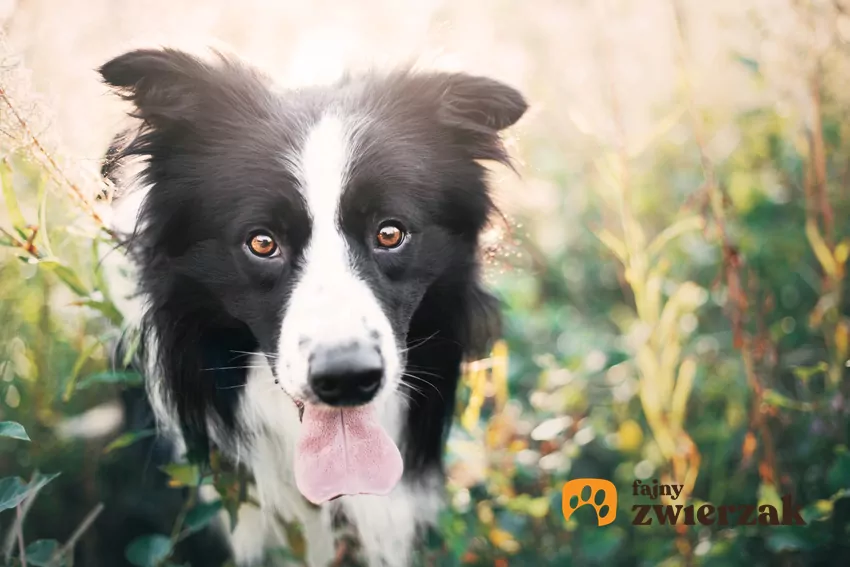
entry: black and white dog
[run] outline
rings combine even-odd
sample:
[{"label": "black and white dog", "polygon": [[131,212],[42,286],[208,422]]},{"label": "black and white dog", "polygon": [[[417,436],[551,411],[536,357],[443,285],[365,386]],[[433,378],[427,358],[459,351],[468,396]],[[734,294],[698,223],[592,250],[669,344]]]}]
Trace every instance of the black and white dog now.
[{"label": "black and white dog", "polygon": [[125,133],[107,155],[106,173],[118,186],[117,204],[136,203],[131,225],[123,228],[142,303],[139,323],[144,330],[147,390],[163,431],[174,435],[182,448],[213,445],[253,473],[260,508],[244,507],[230,542],[239,565],[260,561],[265,547],[283,543],[275,515],[303,524],[311,567],[327,565],[334,553],[333,518],[342,516],[355,528],[369,565],[404,566],[410,563],[417,534],[436,518],[442,493],[442,459],[463,358],[483,354],[499,330],[498,302],[479,284],[478,238],[494,209],[481,160],[510,161],[498,134],[521,118],[528,106],[518,91],[492,79],[461,74],[402,71],[346,77],[334,85],[288,91],[275,88],[264,76],[235,59],[218,54],[211,62],[174,49],[131,51],[101,66],[102,79],[132,105],[137,127]]}]

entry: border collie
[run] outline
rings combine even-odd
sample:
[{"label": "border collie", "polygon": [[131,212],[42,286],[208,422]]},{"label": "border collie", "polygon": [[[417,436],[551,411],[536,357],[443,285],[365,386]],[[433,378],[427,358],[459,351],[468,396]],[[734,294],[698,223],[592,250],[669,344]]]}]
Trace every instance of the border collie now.
[{"label": "border collie", "polygon": [[435,522],[443,489],[443,455],[463,359],[484,354],[499,331],[499,304],[479,283],[478,238],[494,209],[481,159],[510,164],[499,132],[518,121],[528,107],[521,93],[499,81],[460,73],[398,71],[347,76],[332,85],[284,91],[244,63],[220,53],[208,61],[174,49],[128,51],[98,69],[105,83],[131,104],[135,127],[120,135],[107,154],[103,173],[118,187],[116,204],[137,202],[131,225],[122,228],[140,297],[147,391],[161,430],[175,439],[180,451],[213,446],[251,471],[260,508],[244,506],[229,541],[239,566],[260,562],[267,546],[285,543],[274,517],[302,523],[311,567],[326,566],[334,557],[335,527],[340,516],[355,529],[366,561],[372,566],[409,566],[420,530]]}]

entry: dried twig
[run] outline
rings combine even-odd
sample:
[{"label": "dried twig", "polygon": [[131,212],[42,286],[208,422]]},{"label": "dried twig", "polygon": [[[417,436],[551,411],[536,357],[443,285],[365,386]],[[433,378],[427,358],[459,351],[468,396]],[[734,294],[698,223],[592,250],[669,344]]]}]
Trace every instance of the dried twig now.
[{"label": "dried twig", "polygon": [[66,556],[71,553],[79,540],[94,522],[103,510],[104,506],[103,503],[98,503],[86,516],[74,531],[67,541],[60,549],[57,555],[60,557]]},{"label": "dried twig", "polygon": [[27,567],[27,563],[23,535],[23,514],[20,502],[16,507],[16,520],[15,529],[20,560],[22,567]]},{"label": "dried twig", "polygon": [[31,233],[26,241],[22,241],[13,234],[1,227],[0,228],[0,234],[6,237],[10,240],[12,246],[20,249],[29,255],[35,258],[43,258],[42,254],[34,243],[35,236],[37,235],[38,227],[30,227]]},{"label": "dried twig", "polygon": [[750,305],[742,279],[742,272],[747,272],[744,259],[732,241],[727,230],[726,205],[728,199],[721,185],[717,182],[714,165],[707,151],[704,128],[694,103],[693,88],[690,78],[690,67],[682,8],[679,0],[671,0],[671,4],[678,47],[678,61],[683,80],[683,87],[693,136],[698,149],[705,183],[702,190],[706,193],[706,202],[716,229],[717,237],[720,243],[722,258],[722,279],[726,284],[728,295],[727,311],[733,328],[734,347],[741,351],[748,384],[753,393],[751,428],[759,432],[764,450],[759,468],[762,480],[773,485],[776,478],[776,452],[773,437],[764,415],[763,404],[764,389],[756,369],[755,361],[761,358],[754,355],[754,338],[749,335],[744,326]]},{"label": "dried twig", "polygon": [[89,202],[80,187],[74,183],[31,129],[28,122],[18,110],[5,89],[0,85],[0,99],[5,105],[28,139],[30,144],[40,156],[40,160],[45,169],[51,172],[58,181],[69,189],[74,198],[88,215],[95,221],[98,226],[113,238],[117,236],[112,230],[107,227],[104,221]]}]

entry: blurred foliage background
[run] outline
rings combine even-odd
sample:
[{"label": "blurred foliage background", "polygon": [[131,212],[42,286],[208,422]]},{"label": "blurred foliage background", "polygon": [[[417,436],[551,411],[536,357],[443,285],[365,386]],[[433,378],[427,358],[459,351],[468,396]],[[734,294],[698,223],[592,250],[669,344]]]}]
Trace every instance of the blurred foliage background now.
[{"label": "blurred foliage background", "polygon": [[[127,411],[139,397],[138,379],[112,351],[123,329],[120,305],[129,290],[108,287],[102,272],[112,253],[107,231],[109,190],[92,172],[125,110],[97,83],[94,67],[138,42],[184,46],[225,44],[288,84],[324,80],[345,66],[382,65],[416,56],[432,67],[463,69],[503,79],[525,91],[533,107],[509,140],[521,175],[494,170],[498,199],[511,222],[494,226],[485,251],[490,282],[503,300],[507,334],[489,359],[469,363],[449,444],[450,499],[438,532],[430,536],[422,565],[658,565],[850,565],[850,489],[847,264],[850,248],[850,3],[840,0],[574,0],[430,2],[242,2],[145,2],[13,0],[0,3],[4,34],[0,72],[0,419],[23,425],[0,424],[0,552],[7,563],[36,565],[177,565],[192,553],[184,549],[230,496],[219,474],[223,503],[205,507],[183,501],[197,483],[193,470],[149,466],[160,450],[142,417]],[[787,494],[802,507],[807,526],[632,526],[633,480],[682,483],[685,504],[777,504]],[[560,492],[565,481],[584,477],[608,478],[621,489],[615,524],[600,529],[589,506],[564,522]],[[151,534],[130,543],[127,532]],[[297,544],[279,556],[298,556]]]}]

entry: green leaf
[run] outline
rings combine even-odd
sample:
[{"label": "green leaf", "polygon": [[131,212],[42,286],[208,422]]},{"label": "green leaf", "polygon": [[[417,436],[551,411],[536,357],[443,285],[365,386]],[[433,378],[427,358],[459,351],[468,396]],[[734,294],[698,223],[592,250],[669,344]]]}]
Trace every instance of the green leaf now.
[{"label": "green leaf", "polygon": [[184,522],[184,527],[190,534],[201,530],[212,521],[223,507],[222,501],[218,501],[207,503],[202,503],[197,505],[187,513]]},{"label": "green leaf", "polygon": [[106,454],[118,449],[124,448],[129,446],[144,438],[150,437],[156,434],[156,429],[145,429],[147,430],[132,431],[121,435],[106,446],[103,452]]},{"label": "green leaf", "polygon": [[199,486],[201,477],[199,468],[195,465],[189,464],[174,463],[160,467],[160,469],[171,478],[169,485],[173,487],[186,486]]},{"label": "green leaf", "polygon": [[79,302],[80,305],[83,305],[98,311],[102,314],[112,323],[117,326],[121,325],[123,321],[123,316],[111,300],[100,300],[86,299]]},{"label": "green leaf", "polygon": [[794,375],[800,380],[805,383],[809,382],[811,378],[819,374],[826,373],[829,367],[826,362],[820,362],[816,365],[812,366],[800,366],[792,367],[791,369]]},{"label": "green leaf", "polygon": [[801,515],[806,523],[810,524],[815,521],[822,520],[829,518],[833,512],[834,508],[834,502],[831,498],[827,500],[819,500],[805,507],[801,511]]},{"label": "green leaf", "polygon": [[0,480],[0,511],[10,509],[15,507],[26,498],[28,491],[28,486],[18,477],[7,477]]},{"label": "green leaf", "polygon": [[38,221],[40,229],[39,234],[41,241],[41,249],[48,255],[53,255],[52,249],[48,233],[47,216],[47,180],[45,175],[40,175],[37,183]]},{"label": "green leaf", "polygon": [[170,538],[156,533],[135,538],[127,547],[125,551],[125,558],[136,567],[155,567],[170,556],[172,549]]},{"label": "green leaf", "polygon": [[0,423],[0,437],[6,437],[20,440],[29,441],[31,440],[22,425],[13,421],[4,421]]},{"label": "green leaf", "polygon": [[59,543],[55,540],[45,540],[32,541],[25,549],[25,555],[28,565],[36,567],[51,567],[51,563],[59,548]]},{"label": "green leaf", "polygon": [[88,388],[94,385],[101,384],[113,384],[142,385],[142,378],[137,372],[103,372],[97,374],[91,375],[80,381],[75,388],[78,390]]},{"label": "green leaf", "polygon": [[36,472],[29,484],[25,484],[19,477],[7,477],[0,480],[0,511],[6,510],[15,507],[19,504],[31,494],[34,493],[59,476],[59,473],[48,475],[42,475]]},{"label": "green leaf", "polygon": [[89,295],[89,291],[73,269],[54,258],[40,259],[37,265],[52,272],[70,289],[77,295],[85,297]]},{"label": "green leaf", "polygon": [[816,545],[816,542],[807,539],[805,530],[781,527],[777,527],[769,532],[766,539],[765,545],[767,549],[774,553],[790,552],[811,549]]},{"label": "green leaf", "polygon": [[669,226],[656,236],[647,248],[647,255],[649,258],[656,259],[670,242],[682,235],[692,231],[696,231],[702,229],[705,223],[704,219],[699,216],[692,216],[680,220]]},{"label": "green leaf", "polygon": [[[99,291],[108,302],[112,304],[112,298],[110,293],[110,289],[105,276],[105,271],[101,259],[101,246],[103,239],[99,234],[92,242],[92,260],[95,267],[93,274],[95,289]],[[119,252],[111,250],[107,254]]]},{"label": "green leaf", "polygon": [[72,369],[71,375],[67,382],[63,396],[63,401],[65,402],[69,401],[77,385],[77,382],[81,371],[86,363],[101,344],[98,340],[94,340],[87,348],[83,349],[78,356]]},{"label": "green leaf", "polygon": [[285,547],[276,547],[268,550],[269,555],[274,558],[283,560],[291,562],[295,561],[299,561],[299,559],[292,551]]},{"label": "green leaf", "polygon": [[13,228],[20,230],[28,226],[19,206],[12,182],[12,171],[5,159],[0,169],[0,189],[2,191],[6,205],[7,212]]},{"label": "green leaf", "polygon": [[38,491],[58,477],[62,473],[55,473],[47,475],[42,475],[41,473],[35,472],[31,481],[28,486],[28,494]]},{"label": "green leaf", "polygon": [[744,66],[750,71],[755,74],[760,74],[760,65],[758,61],[750,57],[745,56],[741,55],[736,55],[735,58],[738,62]]},{"label": "green leaf", "polygon": [[759,506],[764,505],[770,505],[777,509],[782,509],[782,503],[781,498],[775,485],[767,483],[761,483],[758,490],[758,502]]},{"label": "green leaf", "polygon": [[[132,329],[125,331],[129,336],[129,340],[122,340],[126,345],[123,355],[122,362],[122,368],[128,368],[132,365],[133,360],[136,355],[141,344],[142,336],[141,332],[137,329]],[[126,339],[126,334],[124,338]]]},{"label": "green leaf", "polygon": [[827,481],[832,491],[835,492],[850,488],[850,453],[841,450],[836,456],[835,461],[827,473]]},{"label": "green leaf", "polygon": [[763,401],[766,403],[775,407],[790,409],[800,411],[812,411],[812,404],[807,402],[801,402],[787,397],[773,389],[768,389],[764,391]]}]

